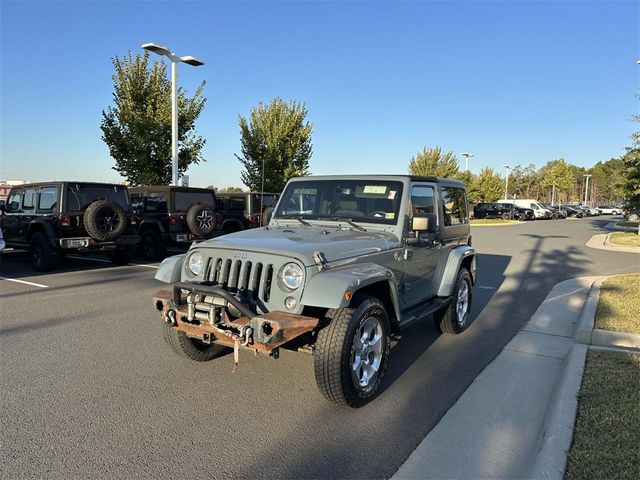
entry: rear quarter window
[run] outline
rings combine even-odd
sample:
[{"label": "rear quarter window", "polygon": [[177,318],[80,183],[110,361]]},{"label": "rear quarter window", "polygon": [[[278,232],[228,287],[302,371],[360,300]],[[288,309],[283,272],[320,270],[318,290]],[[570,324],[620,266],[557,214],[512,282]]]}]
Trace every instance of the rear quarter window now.
[{"label": "rear quarter window", "polygon": [[468,223],[468,216],[465,190],[460,188],[446,186],[441,188],[441,196],[443,208],[444,226],[450,226],[464,224]]}]

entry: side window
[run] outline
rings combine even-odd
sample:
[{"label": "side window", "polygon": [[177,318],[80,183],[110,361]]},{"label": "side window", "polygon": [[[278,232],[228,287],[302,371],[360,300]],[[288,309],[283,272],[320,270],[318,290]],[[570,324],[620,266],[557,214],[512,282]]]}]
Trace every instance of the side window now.
[{"label": "side window", "polygon": [[146,212],[155,213],[167,213],[167,198],[166,194],[162,193],[149,193],[146,199]]},{"label": "side window", "polygon": [[245,197],[229,197],[229,210],[232,211],[236,211],[243,212],[245,211],[245,207],[246,201]]},{"label": "side window", "polygon": [[464,189],[452,187],[441,187],[441,195],[443,207],[444,222],[444,226],[450,226],[468,223],[468,216]]},{"label": "side window", "polygon": [[135,210],[143,210],[144,206],[144,196],[140,193],[134,193],[136,194],[131,194],[131,201],[132,209]]},{"label": "side window", "polygon": [[5,206],[6,210],[12,212],[16,212],[20,210],[22,191],[20,190],[12,190],[9,195]]},{"label": "side window", "polygon": [[38,204],[38,211],[45,212],[52,212],[56,206],[57,202],[57,187],[44,187],[40,189],[40,194]]},{"label": "side window", "polygon": [[532,203],[530,205],[531,210],[532,209],[537,210],[538,208],[538,206],[536,204]]},{"label": "side window", "polygon": [[435,192],[433,187],[423,186],[413,186],[411,193],[411,201],[412,215],[430,213],[435,213],[435,200],[434,202]]},{"label": "side window", "polygon": [[22,210],[33,210],[35,206],[35,203],[36,193],[35,189],[26,189],[24,192],[22,203]]}]

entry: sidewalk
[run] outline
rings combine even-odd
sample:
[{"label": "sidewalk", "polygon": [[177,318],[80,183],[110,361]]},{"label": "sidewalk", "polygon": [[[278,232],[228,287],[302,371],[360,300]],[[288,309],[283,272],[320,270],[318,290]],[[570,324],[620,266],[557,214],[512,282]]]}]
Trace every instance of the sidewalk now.
[{"label": "sidewalk", "polygon": [[591,333],[600,284],[605,277],[583,277],[557,283],[532,317],[496,358],[475,380],[394,475],[392,479],[457,478],[547,478],[562,479],[566,463],[566,454],[571,444],[579,391],[587,348],[592,339]]}]

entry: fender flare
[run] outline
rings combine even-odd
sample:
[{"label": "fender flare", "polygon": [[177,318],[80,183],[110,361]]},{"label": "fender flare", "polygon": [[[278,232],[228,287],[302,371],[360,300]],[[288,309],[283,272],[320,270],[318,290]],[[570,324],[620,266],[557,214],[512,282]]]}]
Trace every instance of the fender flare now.
[{"label": "fender flare", "polygon": [[182,269],[186,254],[179,254],[181,255],[176,255],[166,258],[162,261],[155,274],[154,278],[165,283],[173,284],[181,281]]},{"label": "fender flare", "polygon": [[225,219],[222,224],[220,228],[220,230],[224,231],[229,225],[233,225],[237,227],[238,231],[243,230],[245,230],[245,228],[241,221],[236,219]]},{"label": "fender flare", "polygon": [[167,233],[161,222],[157,219],[143,219],[140,223],[138,230],[138,232],[142,232],[147,229],[151,228],[155,228],[159,233]]},{"label": "fender flare", "polygon": [[302,305],[314,307],[332,308],[334,309],[347,307],[350,301],[345,298],[345,292],[350,291],[352,295],[366,287],[379,283],[383,283],[389,287],[390,297],[396,319],[400,318],[400,306],[396,278],[393,272],[387,268],[374,263],[363,263],[354,265],[332,268],[318,272],[309,279],[305,286],[301,300]]},{"label": "fender flare", "polygon": [[49,242],[52,245],[57,248],[59,247],[58,238],[51,224],[45,221],[41,221],[37,219],[29,223],[27,230],[27,241],[29,241],[34,233],[38,231],[44,231],[46,237]]},{"label": "fender flare", "polygon": [[452,249],[449,254],[442,274],[440,278],[437,292],[437,296],[442,297],[447,297],[451,296],[454,288],[454,284],[461,266],[464,261],[470,261],[465,259],[471,258],[470,263],[470,271],[473,284],[476,284],[476,274],[477,266],[475,249],[469,246],[464,245]]}]

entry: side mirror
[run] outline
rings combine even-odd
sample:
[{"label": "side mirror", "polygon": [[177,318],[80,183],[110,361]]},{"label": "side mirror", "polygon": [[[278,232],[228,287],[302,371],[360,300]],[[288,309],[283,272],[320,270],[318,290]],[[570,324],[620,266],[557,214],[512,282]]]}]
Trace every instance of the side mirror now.
[{"label": "side mirror", "polygon": [[434,213],[423,213],[421,214],[415,214],[411,221],[411,229],[416,232],[435,233],[437,228],[437,215]]}]

